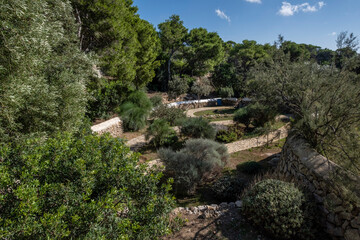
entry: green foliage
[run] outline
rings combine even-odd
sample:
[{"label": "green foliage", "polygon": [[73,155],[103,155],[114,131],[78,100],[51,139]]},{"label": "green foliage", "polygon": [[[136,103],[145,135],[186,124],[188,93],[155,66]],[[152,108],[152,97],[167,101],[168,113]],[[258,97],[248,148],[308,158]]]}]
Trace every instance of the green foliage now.
[{"label": "green foliage", "polygon": [[[138,165],[138,155],[131,152],[120,139],[112,138],[108,135],[104,136],[85,135],[76,138],[69,134],[63,133],[53,138],[43,139],[32,139],[17,145],[1,145],[0,150],[0,172],[0,195],[0,238],[9,239],[143,239],[155,239],[168,232],[168,215],[173,205],[173,201],[168,192],[171,186],[167,183],[160,184],[161,173],[155,171],[146,170],[146,165]],[[143,173],[149,171],[148,175]]]},{"label": "green foliage", "polygon": [[314,222],[313,213],[314,215],[314,209],[306,195],[292,183],[288,183],[279,180],[269,179],[257,183],[248,191],[243,199],[243,212],[247,218],[257,226],[262,228],[277,239],[313,239],[313,234],[312,230]]},{"label": "green foliage", "polygon": [[165,172],[167,176],[174,178],[174,189],[177,194],[192,194],[198,185],[212,179],[220,173],[228,158],[227,148],[223,145],[208,139],[191,139],[186,142],[184,148],[177,152],[170,149],[159,149],[159,156],[165,165]]},{"label": "green foliage", "polygon": [[192,76],[202,76],[209,72],[213,70],[214,66],[220,63],[224,59],[223,41],[216,32],[209,32],[203,28],[196,28],[191,30],[186,40],[186,46],[184,51],[185,57],[187,61],[187,73]]},{"label": "green foliage", "polygon": [[1,30],[0,43],[0,141],[6,141],[10,138],[17,138],[24,135],[35,134],[46,135],[51,134],[58,130],[65,131],[76,131],[84,117],[86,102],[88,98],[85,89],[86,81],[91,73],[91,62],[87,56],[80,52],[75,34],[76,25],[72,15],[72,7],[66,2],[57,0],[53,1],[42,0],[32,1],[8,0],[10,1],[1,1],[0,16],[0,26]]},{"label": "green foliage", "polygon": [[169,92],[168,91],[170,99],[175,99],[181,95],[186,93],[189,88],[189,85],[187,79],[181,77],[176,75],[170,80],[168,84]]},{"label": "green foliage", "polygon": [[185,121],[183,121],[181,127],[180,125],[180,130],[181,134],[187,137],[194,138],[200,138],[215,139],[216,133],[215,129],[211,126],[209,121],[205,119],[201,118],[189,118]]},{"label": "green foliage", "polygon": [[198,96],[198,100],[200,100],[201,96],[206,96],[210,94],[213,89],[213,88],[209,79],[205,77],[203,77],[195,82],[191,88],[191,92],[192,92]]},{"label": "green foliage", "polygon": [[216,140],[221,142],[228,143],[233,142],[241,138],[244,134],[244,128],[237,124],[231,126],[226,130],[221,130],[217,132],[216,136]]},{"label": "green foliage", "polygon": [[249,127],[250,123],[254,125],[256,127],[263,127],[268,123],[270,123],[274,121],[277,113],[274,109],[274,106],[264,105],[258,102],[255,102],[245,107],[241,108],[235,112],[234,117],[234,121],[245,124],[247,128]]},{"label": "green foliage", "polygon": [[183,23],[178,15],[172,15],[169,19],[162,23],[158,25],[159,30],[159,34],[161,43],[163,56],[166,61],[166,67],[167,77],[163,77],[163,90],[167,89],[168,80],[169,82],[172,77],[171,72],[171,62],[174,55],[177,51],[183,47],[185,40],[188,31],[186,27],[184,27]]},{"label": "green foliage", "polygon": [[181,123],[184,118],[185,120],[186,116],[183,110],[178,108],[170,107],[169,107],[166,105],[160,105],[159,107],[154,110],[151,114],[151,117],[154,118],[162,119],[167,121],[171,126],[175,126]]},{"label": "green foliage", "polygon": [[156,108],[161,106],[162,104],[162,102],[163,100],[161,95],[156,95],[152,97],[151,96],[150,100],[152,104],[153,107]]},{"label": "green foliage", "polygon": [[221,98],[229,98],[233,96],[234,96],[234,92],[232,87],[223,87],[218,90],[220,91],[218,91]]},{"label": "green foliage", "polygon": [[226,175],[216,180],[216,182],[211,185],[211,189],[216,197],[219,201],[228,202],[235,202],[239,197],[244,189],[247,185],[247,180],[243,178],[239,178],[238,176]]},{"label": "green foliage", "polygon": [[246,127],[247,128],[248,128],[251,122],[251,116],[248,107],[244,107],[239,109],[234,113],[234,117],[233,119],[235,122],[244,124]]},{"label": "green foliage", "polygon": [[360,85],[359,76],[345,70],[339,71],[333,66],[322,66],[312,63],[303,64],[299,63],[291,63],[288,58],[280,55],[275,64],[271,67],[263,67],[258,70],[255,76],[256,92],[253,97],[264,103],[272,108],[278,106],[285,106],[294,114],[295,118],[294,126],[305,139],[320,152],[347,169],[358,171],[360,165],[360,160],[357,155],[353,150],[355,145],[359,146],[359,142],[350,140],[349,136],[354,133],[360,122],[359,108],[360,98]]},{"label": "green foliage", "polygon": [[156,119],[148,128],[146,134],[146,138],[147,140],[151,139],[151,144],[155,147],[157,148],[163,146],[170,146],[178,140],[177,135],[176,137],[176,132],[172,129],[167,121],[162,119]]},{"label": "green foliage", "polygon": [[117,111],[120,115],[126,130],[136,131],[141,129],[145,127],[147,123],[147,119],[149,115],[152,108],[152,104],[151,102],[144,92],[136,91],[129,95],[128,99],[124,103],[120,105]]},{"label": "green foliage", "polygon": [[248,162],[241,163],[236,166],[236,169],[241,172],[248,174],[255,175],[255,174],[259,174],[263,169],[262,165],[260,163],[253,161],[246,161]]}]

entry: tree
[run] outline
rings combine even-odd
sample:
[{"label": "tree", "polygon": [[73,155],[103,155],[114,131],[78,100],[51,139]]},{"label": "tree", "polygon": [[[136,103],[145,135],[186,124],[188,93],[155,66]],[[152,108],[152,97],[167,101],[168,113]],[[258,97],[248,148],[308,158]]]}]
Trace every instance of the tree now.
[{"label": "tree", "polygon": [[355,146],[359,147],[360,142],[355,139],[359,139],[357,129],[360,123],[360,114],[359,110],[360,96],[360,85],[353,73],[344,70],[340,71],[333,66],[320,66],[315,63],[291,63],[289,59],[285,56],[279,56],[271,67],[262,67],[255,72],[254,76],[256,84],[254,89],[252,98],[259,100],[262,103],[274,107],[278,106],[285,107],[291,111],[295,117],[295,127],[311,145],[331,159],[350,170],[359,171],[360,167],[360,160]]},{"label": "tree", "polygon": [[80,52],[76,38],[76,25],[73,18],[71,5],[66,2],[56,0],[52,1],[43,0],[35,1],[27,1],[12,0],[8,1],[1,1],[0,16],[1,33],[0,37],[0,141],[6,141],[7,137],[14,138],[31,134],[49,135],[58,130],[65,131],[75,131],[81,125],[86,109],[87,96],[85,88],[86,83],[91,73],[91,61],[86,55]]},{"label": "tree", "polygon": [[201,96],[205,96],[210,94],[213,89],[213,87],[212,87],[209,79],[205,77],[198,79],[193,85],[191,89],[192,92],[198,96],[198,102],[200,105],[200,100]]},{"label": "tree", "polygon": [[171,73],[171,60],[174,55],[180,48],[184,46],[185,39],[188,32],[187,28],[183,26],[183,22],[178,15],[172,15],[169,19],[162,23],[158,24],[159,31],[159,35],[162,47],[162,50],[167,60],[167,71],[168,75],[167,79],[163,83],[163,90],[167,89],[167,85],[168,81],[172,78]]},{"label": "tree", "polygon": [[175,99],[181,95],[186,93],[189,88],[189,86],[188,82],[186,78],[181,78],[181,77],[177,75],[172,79],[170,80],[168,84],[169,90],[169,96],[171,99]]},{"label": "tree", "polygon": [[202,76],[207,73],[213,70],[214,66],[218,64],[222,61],[224,57],[223,42],[217,33],[213,32],[209,32],[203,28],[196,28],[191,30],[187,39],[186,38],[185,56],[187,63],[187,73],[192,76]]},{"label": "tree", "polygon": [[100,115],[98,108],[106,112],[113,111],[119,104],[127,94],[135,89],[139,90],[152,80],[155,75],[155,70],[159,65],[157,58],[160,48],[160,42],[154,27],[146,21],[141,19],[137,13],[137,8],[132,6],[133,0],[106,0],[102,1],[92,0],[88,1],[82,0],[71,0],[78,25],[78,36],[80,40],[80,46],[83,51],[97,56],[98,60],[98,66],[106,77],[100,79],[94,78],[88,88],[94,99],[89,110],[90,115]]},{"label": "tree", "polygon": [[356,36],[352,33],[348,34],[347,30],[346,32],[341,32],[338,36],[336,41],[337,47],[335,61],[336,66],[341,69],[348,67],[349,63],[351,62],[352,58],[354,58],[358,55],[357,53],[359,42]]},{"label": "tree", "polygon": [[164,146],[168,146],[172,143],[173,143],[178,140],[177,139],[176,132],[171,128],[169,123],[165,120],[161,119],[156,119],[148,128],[146,132],[146,140],[152,139],[151,140],[151,144],[156,148]]}]

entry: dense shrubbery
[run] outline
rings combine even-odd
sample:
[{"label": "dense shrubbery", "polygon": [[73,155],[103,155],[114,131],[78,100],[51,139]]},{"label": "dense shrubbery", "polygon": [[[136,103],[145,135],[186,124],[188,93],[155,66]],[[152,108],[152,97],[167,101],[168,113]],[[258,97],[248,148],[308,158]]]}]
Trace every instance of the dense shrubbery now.
[{"label": "dense shrubbery", "polygon": [[155,95],[151,97],[150,100],[152,104],[152,105],[154,108],[158,107],[162,105],[162,102],[163,100],[161,95]]},{"label": "dense shrubbery", "polygon": [[221,142],[228,143],[233,142],[239,139],[243,136],[244,132],[244,128],[237,124],[231,126],[226,130],[221,130],[217,132],[216,136],[216,140]]},{"label": "dense shrubbery", "polygon": [[81,239],[116,239],[120,237],[126,239],[153,239],[167,232],[167,215],[171,209],[172,199],[168,192],[170,186],[166,184],[160,185],[161,174],[155,171],[150,174],[144,174],[146,166],[138,165],[138,156],[130,151],[121,140],[105,136],[97,136],[89,135],[76,138],[68,134],[60,134],[54,138],[29,140],[21,144],[4,145],[0,147],[0,193],[0,237],[6,239],[60,239],[64,238]]},{"label": "dense shrubbery", "polygon": [[198,185],[214,178],[218,174],[220,173],[228,158],[227,148],[223,145],[208,139],[190,139],[185,144],[184,148],[177,152],[170,149],[160,149],[159,155],[165,166],[165,171],[167,175],[174,178],[174,190],[179,194],[192,194]]},{"label": "dense shrubbery", "polygon": [[78,49],[78,42],[75,34],[77,26],[74,21],[71,5],[67,2],[57,0],[51,1],[44,0],[34,1],[26,1],[10,0],[1,2],[0,15],[0,26],[1,30],[0,43],[0,141],[8,142],[9,140],[33,134],[44,136],[50,135],[59,130],[64,131],[76,131],[84,117],[88,97],[85,90],[86,83],[91,73],[91,60]]},{"label": "dense shrubbery", "polygon": [[130,94],[130,95],[123,104],[118,107],[117,111],[121,116],[125,129],[135,131],[139,130],[145,127],[147,123],[147,119],[149,115],[152,108],[152,104],[151,102],[144,92],[137,91]]},{"label": "dense shrubbery", "polygon": [[181,134],[187,137],[194,138],[200,138],[215,139],[216,133],[215,129],[211,126],[209,121],[203,118],[190,118],[185,121],[183,121],[181,127],[180,125],[180,130]]},{"label": "dense shrubbery", "polygon": [[151,139],[151,144],[155,147],[157,148],[163,146],[169,146],[175,143],[178,139],[175,130],[172,129],[168,123],[168,122],[162,119],[156,119],[148,128],[146,134],[146,138],[147,140]]},{"label": "dense shrubbery", "polygon": [[274,120],[276,116],[276,111],[275,111],[273,106],[265,105],[261,104],[258,102],[256,102],[245,107],[241,108],[235,112],[234,117],[234,121],[245,124],[247,128],[248,128],[250,124],[254,125],[256,127],[263,127],[268,123],[274,121]]},{"label": "dense shrubbery", "polygon": [[248,174],[256,174],[260,173],[263,169],[262,165],[260,163],[253,161],[249,161],[237,165],[236,168],[239,171]]},{"label": "dense shrubbery", "polygon": [[246,179],[238,177],[239,176],[226,175],[217,180],[216,182],[212,184],[211,189],[214,193],[217,199],[224,202],[233,202],[237,200],[246,186],[248,181]]},{"label": "dense shrubbery", "polygon": [[186,116],[183,110],[178,108],[170,107],[169,107],[165,105],[160,105],[159,107],[154,110],[151,114],[151,117],[165,120],[172,126],[174,126],[179,124],[183,121],[182,120],[186,118]]},{"label": "dense shrubbery", "polygon": [[257,226],[262,228],[277,239],[310,239],[313,237],[314,209],[306,195],[292,183],[288,183],[279,180],[269,179],[257,183],[248,191],[243,199],[243,212],[247,218]]}]

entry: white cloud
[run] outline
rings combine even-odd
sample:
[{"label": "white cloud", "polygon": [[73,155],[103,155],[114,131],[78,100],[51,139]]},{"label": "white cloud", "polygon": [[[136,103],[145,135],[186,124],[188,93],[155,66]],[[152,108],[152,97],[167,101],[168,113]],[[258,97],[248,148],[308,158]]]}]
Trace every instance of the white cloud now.
[{"label": "white cloud", "polygon": [[283,16],[291,16],[299,12],[316,12],[322,8],[326,4],[322,1],[315,5],[311,5],[308,3],[307,2],[302,4],[293,5],[290,3],[286,2],[282,2],[282,6],[278,13],[279,14]]},{"label": "white cloud", "polygon": [[224,19],[228,21],[228,22],[232,22],[231,21],[230,17],[225,14],[224,12],[219,9],[216,9],[215,12],[217,15],[218,16],[222,19]]},{"label": "white cloud", "polygon": [[244,0],[251,3],[257,3],[261,4],[262,3],[261,0]]},{"label": "white cloud", "polygon": [[328,35],[335,36],[336,36],[337,33],[336,32],[332,32],[332,33]]}]

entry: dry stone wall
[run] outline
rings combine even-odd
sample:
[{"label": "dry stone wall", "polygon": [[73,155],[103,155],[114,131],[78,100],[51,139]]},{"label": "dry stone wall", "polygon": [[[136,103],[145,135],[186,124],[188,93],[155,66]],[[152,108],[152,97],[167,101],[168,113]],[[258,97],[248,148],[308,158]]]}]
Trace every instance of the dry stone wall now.
[{"label": "dry stone wall", "polygon": [[119,117],[115,117],[102,123],[92,126],[91,129],[92,131],[97,133],[101,135],[101,134],[108,133],[113,137],[121,137],[123,133],[122,122]]},{"label": "dry stone wall", "polygon": [[322,223],[327,232],[335,239],[360,240],[360,207],[358,199],[360,188],[360,178],[345,171],[335,163],[330,161],[323,156],[319,154],[306,143],[306,141],[294,133],[291,133],[286,142],[283,149],[278,167],[279,172],[293,177],[304,184],[313,194],[322,215]]}]

